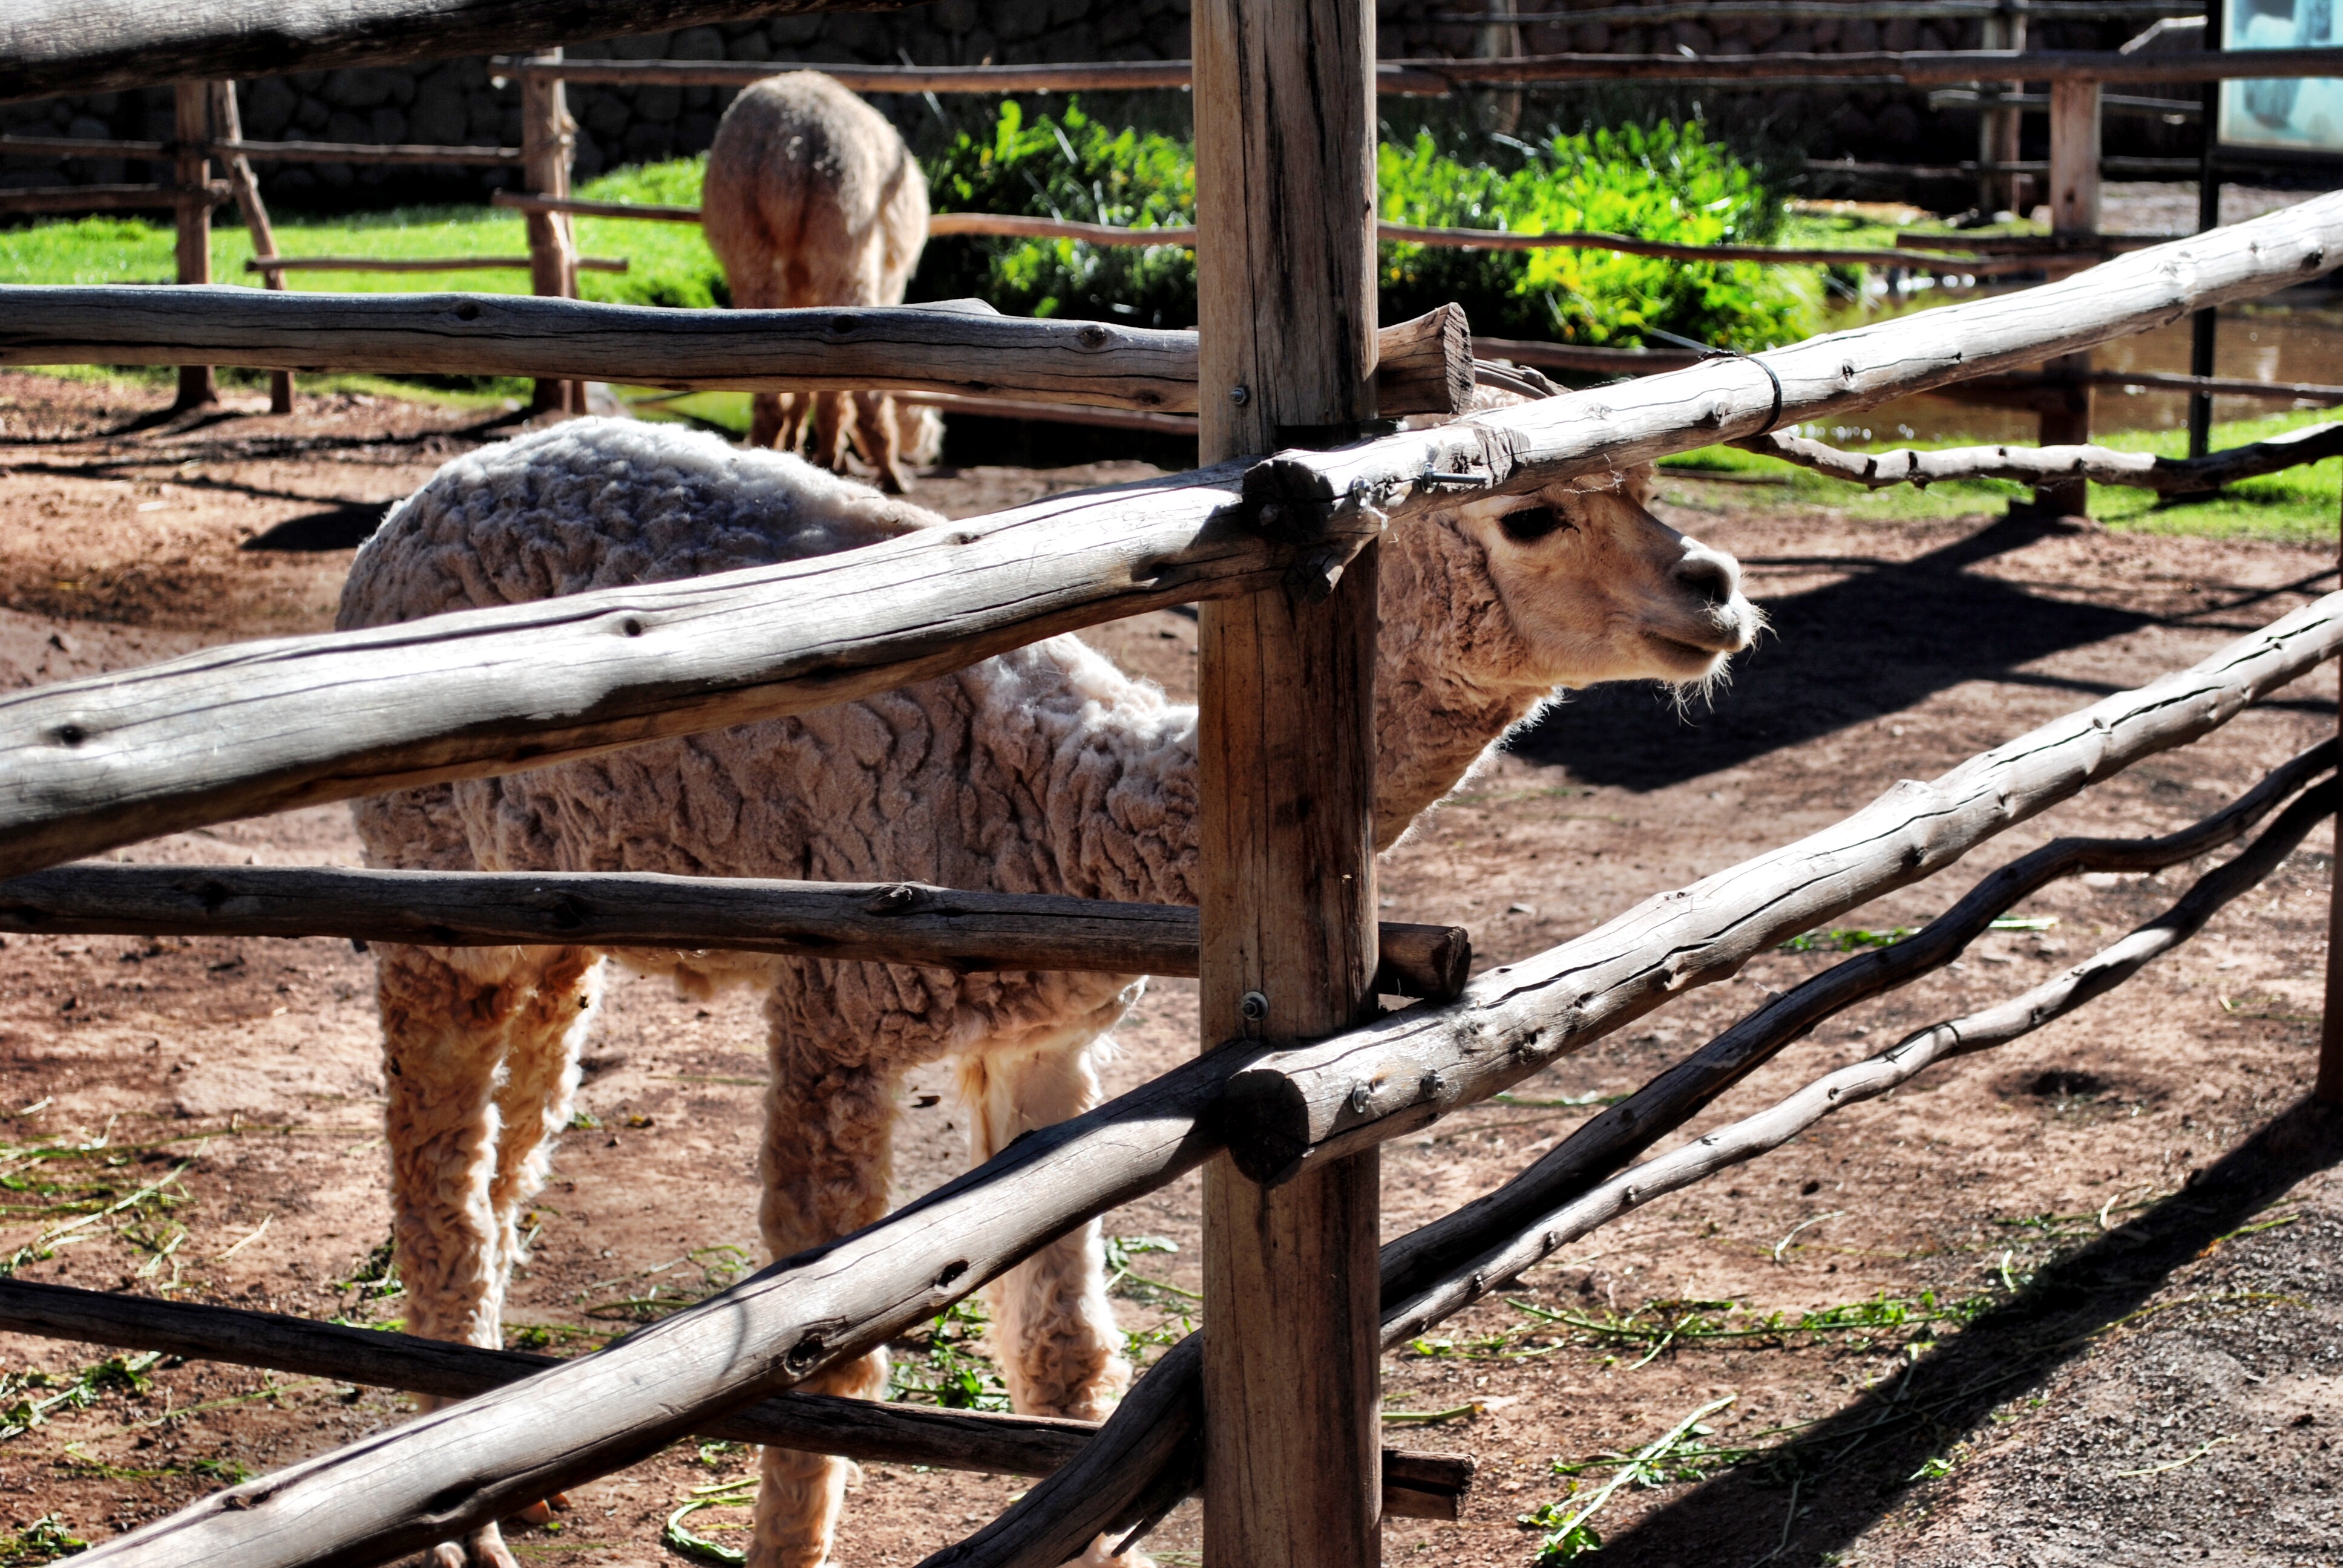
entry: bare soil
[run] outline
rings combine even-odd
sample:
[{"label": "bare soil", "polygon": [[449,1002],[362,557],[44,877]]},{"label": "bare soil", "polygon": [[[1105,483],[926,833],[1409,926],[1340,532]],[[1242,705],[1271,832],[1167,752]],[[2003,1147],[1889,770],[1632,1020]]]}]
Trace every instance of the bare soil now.
[{"label": "bare soil", "polygon": [[[2303,1106],[2315,1061],[2331,866],[2325,832],[2187,949],[2075,1018],[1838,1116],[1785,1149],[1608,1227],[1385,1366],[1393,1441],[1477,1454],[1483,1480],[1463,1522],[1387,1525],[1391,1561],[1526,1564],[1540,1538],[1515,1517],[1566,1497],[1572,1466],[1643,1449],[1702,1406],[1732,1398],[1594,1517],[1606,1564],[2343,1563],[2336,1443],[2343,1435],[2343,1130]],[[1741,557],[1776,629],[1711,707],[1684,714],[1643,689],[1575,697],[1387,858],[1382,889],[1391,917],[1469,925],[1484,964],[1516,958],[1852,811],[1902,777],[1928,777],[2034,724],[2193,660],[2328,586],[2323,550],[2043,529],[1981,517],[1932,524],[1862,524],[1733,487],[1671,481],[1670,518]],[[8,938],[0,977],[0,1255],[31,1245],[21,1276],[381,1322],[401,1309],[377,1254],[388,1230],[369,960],[342,942]],[[146,663],[206,643],[325,628],[356,538],[448,455],[515,428],[512,419],[355,397],[173,421],[155,393],[5,374],[0,393],[0,680],[15,687]],[[628,977],[589,1056],[585,1125],[566,1139],[509,1313],[514,1342],[585,1349],[758,1261],[751,1182],[761,1050],[753,998],[699,1007]],[[0,1335],[0,1561],[40,1561],[61,1533],[95,1542],[246,1473],[268,1470],[403,1419],[412,1405],[389,1392]],[[1385,1153],[1386,1233],[1420,1224],[1513,1175],[1588,1114],[1836,954],[1783,951]],[[2022,909],[2056,925],[1985,939],[1960,966],[1829,1022],[1729,1097],[1710,1120],[1746,1113],[1825,1070],[2042,979],[2167,905],[2203,867],[2060,884]],[[1848,916],[1851,929],[1917,925],[1985,869],[2062,831],[2155,833],[2197,818],[2335,727],[2330,674],[2262,703],[2201,744],[2139,765],[1977,854],[1972,866]],[[673,1561],[660,1527],[697,1488],[749,1473],[745,1452],[685,1446],[576,1493],[556,1528],[515,1531],[523,1555],[598,1565]],[[991,1517],[1024,1481],[872,1465],[851,1500],[841,1564],[910,1563]],[[1110,1215],[1110,1234],[1140,1239],[1121,1292],[1126,1329],[1175,1336],[1199,1282],[1192,1181]],[[354,863],[347,817],[334,807],[175,836],[127,852],[156,862]],[[1119,1036],[1115,1091],[1162,1071],[1195,1049],[1193,986],[1159,982]],[[961,1134],[934,1072],[908,1086],[900,1191],[922,1191],[961,1165]],[[1192,689],[1193,623],[1165,612],[1101,628],[1095,640],[1176,694]],[[1137,468],[938,474],[919,498],[963,516]],[[1152,1539],[1161,1559],[1196,1561],[1192,1504]],[[961,1365],[924,1337],[897,1349],[914,1382]],[[746,1513],[719,1507],[687,1523],[718,1543]],[[1613,1472],[1599,1462],[1576,1475],[1582,1501]]]}]

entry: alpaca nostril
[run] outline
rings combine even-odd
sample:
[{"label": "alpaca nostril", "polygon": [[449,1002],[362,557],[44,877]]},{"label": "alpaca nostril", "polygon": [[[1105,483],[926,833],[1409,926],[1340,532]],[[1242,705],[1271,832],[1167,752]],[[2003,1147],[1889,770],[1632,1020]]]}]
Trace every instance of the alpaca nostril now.
[{"label": "alpaca nostril", "polygon": [[1689,555],[1679,563],[1674,573],[1676,579],[1714,607],[1728,603],[1735,589],[1735,575],[1729,564],[1721,558],[1706,555]]}]

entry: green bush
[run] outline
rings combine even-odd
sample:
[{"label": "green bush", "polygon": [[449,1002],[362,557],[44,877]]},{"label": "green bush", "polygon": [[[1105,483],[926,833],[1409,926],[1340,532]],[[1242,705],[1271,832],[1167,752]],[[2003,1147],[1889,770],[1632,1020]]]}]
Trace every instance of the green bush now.
[{"label": "green bush", "polygon": [[[1524,156],[1515,171],[1461,163],[1441,153],[1425,132],[1410,146],[1383,146],[1377,156],[1383,218],[1412,226],[1499,229],[1520,233],[1601,232],[1682,244],[1767,244],[1776,238],[1783,202],[1697,125],[1664,125],[1554,136],[1544,146],[1515,145]],[[1689,263],[1598,250],[1479,251],[1399,243],[1382,246],[1382,317],[1404,320],[1452,299],[1464,305],[1477,334],[1635,347],[1652,327],[1721,347],[1750,348],[1795,340],[1818,329],[1819,269],[1747,263]]]},{"label": "green bush", "polygon": [[[1515,142],[1520,166],[1509,171],[1455,160],[1422,132],[1411,146],[1381,147],[1377,170],[1383,217],[1409,225],[1535,232],[1594,230],[1690,244],[1770,242],[1782,224],[1782,201],[1696,125],[1557,136],[1542,146]],[[1818,269],[1669,261],[1600,251],[1488,252],[1413,245],[1381,246],[1381,319],[1404,320],[1452,299],[1464,305],[1478,333],[1605,345],[1637,346],[1650,327],[1725,346],[1752,347],[1797,339],[1817,329],[1820,286]],[[1005,103],[989,141],[962,133],[929,169],[937,210],[982,211],[1139,226],[1172,226],[1193,222],[1192,149],[1169,136],[1110,131],[1071,106],[1061,120],[1044,116],[1029,125],[1016,102]],[[1073,241],[958,237],[930,242],[912,287],[913,298],[982,297],[1006,313],[1184,327],[1195,322],[1193,258],[1175,247],[1097,247]]]},{"label": "green bush", "polygon": [[[1061,119],[1044,116],[1028,127],[1018,102],[1004,102],[989,140],[962,133],[927,167],[934,209],[1031,216],[1131,227],[1183,226],[1194,222],[1194,170],[1192,146],[1166,135],[1109,130],[1071,103]],[[1191,327],[1197,319],[1193,256],[1181,246],[1096,246],[1074,241],[948,236],[929,243],[910,292],[914,300],[981,297],[1005,314],[1123,321],[1161,328]]]}]

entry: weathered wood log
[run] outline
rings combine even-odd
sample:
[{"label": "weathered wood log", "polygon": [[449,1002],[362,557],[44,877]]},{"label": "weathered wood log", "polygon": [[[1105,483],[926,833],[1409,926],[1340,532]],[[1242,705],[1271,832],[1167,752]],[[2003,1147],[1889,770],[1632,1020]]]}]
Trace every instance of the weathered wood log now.
[{"label": "weathered wood log", "polygon": [[[0,189],[0,212],[86,212],[176,209],[183,195],[175,186],[102,185],[29,187]],[[204,187],[204,196],[214,206],[232,199],[232,190],[225,181],[215,181]]]},{"label": "weathered wood log", "polygon": [[2207,306],[2268,292],[2343,265],[2343,195],[2336,193],[2256,219],[2112,260],[2066,279],[2002,297],[1953,305],[1740,358],[1711,360],[1685,369],[1523,405],[1331,452],[1283,452],[1246,474],[1247,500],[1277,508],[1279,519],[1369,509],[1386,515],[1456,502],[1478,490],[1514,489],[1750,436],[1996,371],[2014,370],[2170,321]]},{"label": "weathered wood log", "polygon": [[171,156],[173,144],[162,141],[82,138],[11,135],[0,135],[0,156],[34,156],[69,159],[135,158],[159,159]]},{"label": "weathered wood log", "polygon": [[[1719,18],[1784,20],[1996,20],[2016,15],[2036,18],[2104,22],[2135,18],[2202,16],[2201,0],[1709,0],[1705,3],[1564,10],[1513,9],[1509,19],[1522,25],[1599,23],[1612,26],[1662,26],[1680,22],[1713,23]],[[1460,10],[1425,15],[1419,20],[1463,24],[1485,22],[1487,12]]]},{"label": "weathered wood log", "polygon": [[528,213],[609,217],[698,224],[701,219],[701,209],[695,206],[605,201],[499,190],[491,193],[490,201],[493,206]]},{"label": "weathered wood log", "polygon": [[2039,261],[1959,255],[1940,251],[1908,251],[1880,248],[1792,247],[1735,245],[1692,245],[1646,240],[1598,231],[1534,233],[1468,228],[1432,227],[1381,222],[1376,228],[1382,242],[1503,251],[1523,251],[1557,248],[1594,249],[1680,260],[1758,262],[1789,264],[1864,263],[1928,267],[1982,276],[2038,270]]},{"label": "weathered wood log", "polygon": [[[554,9],[537,0],[219,0],[199,6],[161,5],[147,0],[15,0],[0,13],[0,102],[124,90],[188,76],[238,78],[363,65],[408,63],[706,25],[719,25],[836,8],[815,0],[573,0]],[[856,10],[895,10],[913,0],[855,0]]]},{"label": "weathered wood log", "polygon": [[247,289],[0,287],[0,363],[170,363],[194,350],[255,366],[306,370],[436,371],[747,390],[928,389],[1071,403],[1182,411],[1194,407],[1195,335],[1084,322],[1036,320],[927,306],[764,311],[683,311],[550,298],[461,295],[265,295]]},{"label": "weathered wood log", "polygon": [[1479,1253],[1458,1271],[1433,1282],[1421,1297],[1401,1304],[1394,1320],[1401,1324],[1433,1322],[1504,1283],[1578,1238],[1648,1202],[1775,1149],[1837,1110],[1885,1093],[1936,1061],[2007,1043],[2077,1010],[2197,933],[2213,913],[2267,878],[2320,821],[2335,813],[2343,788],[2331,779],[2307,793],[2244,852],[2199,879],[2168,911],[2051,980],[1998,1005],[1915,1032],[1880,1054],[1825,1075],[1775,1105],[1622,1172],[1535,1221],[1522,1233]]},{"label": "weathered wood log", "polygon": [[1242,1047],[1192,1060],[1087,1115],[1026,1134],[992,1161],[853,1235],[771,1265],[714,1297],[630,1334],[616,1344],[277,1473],[211,1494],[175,1514],[94,1548],[90,1563],[235,1562],[241,1568],[288,1568],[327,1561],[360,1568],[455,1538],[546,1495],[647,1458],[675,1439],[902,1333],[1091,1216],[1171,1181],[1204,1161],[1216,1142],[1197,1125],[1230,1073],[1253,1054]]},{"label": "weathered wood log", "polygon": [[[1236,1045],[1189,1063],[1087,1115],[1029,1134],[986,1165],[832,1247],[785,1261],[604,1352],[284,1473],[221,1493],[103,1549],[126,1560],[176,1563],[215,1546],[235,1551],[271,1539],[267,1551],[236,1560],[257,1568],[306,1562],[329,1549],[365,1563],[447,1537],[568,1483],[618,1468],[764,1389],[786,1385],[939,1311],[1057,1234],[1200,1165],[1221,1139],[1198,1121],[1262,1048]],[[1941,866],[2003,828],[2148,754],[2199,735],[2343,645],[2343,595],[2334,595],[2232,645],[2191,671],[2106,701],[1955,770],[1969,799],[1946,801],[1941,786],[1912,786],[1840,827],[1652,902],[1583,940],[1484,977],[1462,1005],[1414,1011],[1442,1025],[1505,1023],[1509,985],[1527,993],[1511,1014],[1534,1054],[1551,977],[1574,968],[1608,996],[1587,995],[1570,1016],[1573,1044],[1624,1024],[1684,983],[1711,978],[1752,952]],[[1764,918],[1776,894],[1786,894],[1785,918]],[[644,1390],[659,1390],[659,1413],[646,1417]],[[1499,1027],[1484,1035],[1500,1050],[1511,1043]]]},{"label": "weathered wood log", "polygon": [[[2329,740],[2288,761],[2226,809],[2178,832],[2148,840],[2060,840],[1996,871],[1925,930],[1888,950],[1873,950],[1808,980],[1574,1131],[1561,1145],[1493,1192],[1383,1246],[1380,1257],[1382,1332],[1385,1349],[1394,1348],[1505,1283],[1563,1243],[1544,1244],[1557,1221],[1618,1171],[1828,1016],[1949,961],[2001,911],[2051,879],[2092,867],[2144,870],[2179,862],[2232,841],[2317,775],[2332,769],[2339,748]],[[1195,1464],[1192,1448],[1202,1422],[1193,1337],[1160,1359],[1147,1404],[1117,1411],[1082,1453],[976,1536],[927,1558],[919,1568],[1057,1568],[1066,1546],[1137,1518],[1137,1499],[1161,1494]],[[1641,1202],[1645,1184],[1628,1181]]]},{"label": "weathered wood log", "polygon": [[[167,867],[88,861],[0,882],[0,932],[335,938],[455,947],[534,943],[664,949],[707,949],[929,965],[959,970],[1064,970],[1190,977],[1198,974],[1198,916],[1194,908],[952,890],[915,883],[837,883],[625,873],[486,873],[292,867]],[[1470,935],[1459,928],[1385,921],[1377,992],[1445,1000],[1460,993],[1471,969]]]},{"label": "weathered wood log", "polygon": [[991,236],[1015,237],[1071,238],[1096,245],[1132,246],[1173,246],[1194,248],[1199,232],[1194,226],[1139,227],[1065,221],[1052,218],[968,212],[940,212],[930,216],[928,232],[930,237],[959,236]]},{"label": "weathered wood log", "polygon": [[[1194,51],[1201,454],[1207,462],[1289,446],[1349,442],[1377,413],[1374,11],[1372,0],[1197,0],[1190,20]],[[1200,609],[1197,780],[1202,956],[1198,1019],[1204,1050],[1233,1039],[1291,1042],[1333,1033],[1375,1014],[1374,682],[1379,550],[1371,546],[1332,574]],[[1263,1190],[1221,1158],[1206,1164],[1202,1185],[1202,1398],[1213,1422],[1203,1466],[1203,1555],[1210,1563],[1302,1568],[1373,1568],[1380,1560],[1380,1372],[1373,1257],[1380,1237],[1380,1151],[1369,1151],[1279,1190]]]},{"label": "weathered wood log", "polygon": [[2343,594],[2331,594],[2179,672],[2063,718],[1980,755],[1929,783],[1907,781],[1839,824],[1643,905],[1573,941],[1481,975],[1456,1003],[1403,1013],[1258,1065],[1232,1082],[1217,1117],[1240,1167],[1267,1181],[1399,1135],[1512,1084],[1693,987],[1729,977],[1752,955],[1891,890],[1935,873],[1993,834],[2030,817],[2140,758],[2194,739],[2343,648]]},{"label": "weathered wood log", "polygon": [[2145,488],[2168,494],[2207,494],[2232,482],[2343,455],[2343,423],[2330,423],[2289,432],[2269,439],[2191,459],[2175,459],[2092,446],[2029,448],[2001,446],[1922,451],[1906,448],[1876,454],[1846,452],[1805,437],[1780,433],[1737,444],[1745,448],[1873,489],[1907,483],[1919,487],[1946,480],[1998,478],[2040,486],[2066,478]]},{"label": "weathered wood log", "polygon": [[2333,404],[2343,403],[2343,386],[2314,383],[2268,382],[2243,378],[2094,367],[2043,373],[2019,373],[1982,377],[1939,390],[1939,394],[1957,398],[1983,393],[2037,392],[2077,382],[2088,386],[2134,387],[2148,391],[2201,393],[2268,400]]},{"label": "weathered wood log", "polygon": [[246,141],[239,139],[212,142],[207,150],[218,156],[244,156],[258,162],[349,163],[384,165],[466,165],[519,166],[522,149],[490,146],[337,143],[285,140]]},{"label": "weathered wood log", "polygon": [[[236,154],[224,156],[224,166],[258,261],[276,258],[277,248],[272,224],[249,159]],[[233,81],[211,82],[212,133],[231,144],[242,140],[239,106]],[[292,374],[287,370],[270,371],[270,413],[286,414],[293,411]],[[263,287],[276,291],[286,288],[282,274],[265,275]]]},{"label": "weathered wood log", "polygon": [[1741,55],[1551,54],[1503,59],[1410,58],[1384,61],[1384,66],[1439,77],[1455,85],[1497,85],[1614,80],[1720,82],[1734,85],[1852,78],[1914,85],[1961,84],[1993,78],[2032,82],[2175,83],[2261,78],[2318,77],[2343,75],[2343,47],[2309,47],[2149,55],[2104,51],[1957,50],[1819,54],[1774,53]]},{"label": "weathered wood log", "polygon": [[[210,246],[212,206],[202,194],[213,184],[203,144],[210,133],[210,94],[207,83],[184,80],[174,84],[175,135],[175,181],[179,196],[175,210],[176,281],[179,286],[203,286],[212,283]],[[213,360],[198,364],[179,363],[175,411],[217,404],[217,389]]]},{"label": "weathered wood log", "polygon": [[1244,525],[1234,508],[1236,465],[1069,497],[856,550],[770,568],[591,593],[367,630],[212,648],[146,668],[0,697],[0,873],[14,874],[206,822],[380,791],[406,779],[484,776],[590,751],[813,709],[902,685],[1043,637],[1141,611],[1271,586],[1319,542],[1268,537]]},{"label": "weathered wood log", "polygon": [[[299,371],[348,369],[522,376],[680,387],[799,391],[840,387],[950,392],[1000,398],[1183,413],[1195,409],[1196,334],[1079,322],[1019,318],[946,305],[800,310],[703,312],[497,296],[259,295],[251,291],[0,286],[0,363],[173,363],[191,353],[217,354],[222,361]],[[1383,330],[1398,369],[1387,413],[1451,413],[1469,405],[1470,347],[1461,314],[1444,309]]]},{"label": "weathered wood log", "polygon": [[1707,357],[1689,350],[1668,348],[1616,348],[1475,337],[1475,353],[1481,356],[1544,368],[1639,376],[1680,369],[1702,363]]},{"label": "weathered wood log", "polygon": [[731,63],[659,60],[567,60],[557,68],[514,57],[499,56],[490,60],[490,70],[511,80],[543,75],[582,85],[632,86],[655,85],[744,87],[778,75],[815,69],[858,94],[1082,92],[1187,88],[1191,84],[1191,65],[1186,60],[1077,64],[958,66],[865,66],[820,62]]},{"label": "weathered wood log", "polygon": [[[417,273],[468,270],[527,269],[532,265],[528,256],[387,257],[298,256],[247,256],[244,270],[270,275],[289,271],[347,271],[388,273]],[[623,274],[630,270],[628,258],[578,256],[575,264],[579,270]]]},{"label": "weathered wood log", "polygon": [[[510,1383],[559,1363],[556,1357],[467,1345],[280,1314],[6,1279],[0,1281],[0,1331],[139,1350],[458,1400]],[[1072,1419],[960,1411],[805,1393],[783,1393],[708,1425],[697,1436],[838,1454],[856,1461],[1031,1476],[1047,1475],[1076,1456],[1098,1423]],[[1470,1490],[1474,1466],[1468,1455],[1386,1450],[1384,1510],[1394,1516],[1453,1521]]]}]

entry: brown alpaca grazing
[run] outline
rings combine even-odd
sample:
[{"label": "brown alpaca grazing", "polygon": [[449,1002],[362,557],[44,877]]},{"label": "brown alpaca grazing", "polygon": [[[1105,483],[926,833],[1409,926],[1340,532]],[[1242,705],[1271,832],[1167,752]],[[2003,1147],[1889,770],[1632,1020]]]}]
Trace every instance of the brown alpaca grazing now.
[{"label": "brown alpaca grazing", "polygon": [[[789,308],[900,304],[925,243],[929,210],[925,176],[894,127],[870,106],[820,72],[797,72],[762,80],[740,93],[723,116],[709,153],[702,201],[702,230],[727,275],[735,307]],[[890,493],[910,487],[908,461],[933,461],[941,422],[931,409],[902,407],[884,393],[826,391],[809,395],[755,394],[750,445],[797,451],[802,440],[809,404],[815,434],[814,460],[841,472],[850,438]]]},{"label": "brown alpaca grazing", "polygon": [[[958,888],[1180,904],[1197,902],[1197,713],[1064,635],[857,702],[510,774],[378,795],[355,809],[371,866],[449,869],[617,871],[851,880],[917,879]],[[742,983],[765,992],[769,1056],[759,1218],[769,1253],[782,1258],[869,1225],[888,1211],[894,1103],[907,1069],[950,1058],[975,1161],[1100,1102],[1096,1064],[1144,977],[1052,971],[986,973],[753,954],[527,947],[452,949],[377,943],[397,1252],[411,1332],[497,1347],[506,1282],[523,1248],[520,1218],[568,1121],[607,959],[671,975],[690,991]],[[1732,558],[1673,531],[1644,508],[1647,469],[1477,500],[1395,522],[1383,538],[1375,688],[1375,844],[1385,849],[1562,688],[1641,678],[1692,688],[1714,679],[1761,626]],[[337,624],[347,628],[817,557],[944,525],[944,518],[799,461],[664,425],[582,419],[458,457],[393,511],[354,561]],[[1001,1372],[1019,1411],[1099,1419],[1111,1411],[1131,1375],[1106,1288],[1100,1223],[1089,1222],[986,1287]],[[848,1471],[845,1462],[776,1447],[764,1452],[749,1568],[817,1568],[828,1560]],[[808,1379],[807,1390],[875,1399],[887,1386],[882,1352]],[[493,1525],[468,1543],[475,1563],[517,1568]],[[466,1548],[447,1543],[439,1562],[462,1568]]]}]

